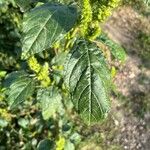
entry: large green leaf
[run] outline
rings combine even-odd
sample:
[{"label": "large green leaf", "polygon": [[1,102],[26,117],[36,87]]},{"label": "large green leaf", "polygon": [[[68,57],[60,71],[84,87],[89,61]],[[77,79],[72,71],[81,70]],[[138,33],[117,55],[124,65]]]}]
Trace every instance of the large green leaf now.
[{"label": "large green leaf", "polygon": [[22,57],[24,58],[28,58],[29,56],[42,51],[49,48],[57,41],[58,41],[63,38],[66,33],[73,27],[76,21],[77,16],[76,9],[72,7],[70,7],[63,5],[49,4],[49,3],[38,7],[29,12],[24,16],[23,29],[24,36],[23,41],[23,52]]},{"label": "large green leaf", "polygon": [[60,112],[62,109],[62,101],[61,103],[62,98],[56,87],[50,87],[46,89],[40,89],[37,94],[37,99],[39,102],[42,109],[42,114],[44,119],[46,120],[53,116],[53,114],[54,116],[56,112]]},{"label": "large green leaf", "polygon": [[104,118],[109,110],[109,105],[108,94],[110,82],[110,74],[109,72],[106,64],[104,58],[100,52],[100,50],[93,44],[91,44],[85,41],[81,41],[76,43],[73,49],[68,55],[68,56],[65,68],[65,82],[71,94],[71,98],[75,107],[77,111],[81,116],[81,118],[85,120],[85,122],[89,123],[96,122]]},{"label": "large green leaf", "polygon": [[24,101],[32,95],[34,91],[34,83],[33,79],[29,78],[30,77],[23,75],[25,76],[21,76],[19,79],[19,77],[13,80],[13,81],[10,86],[8,94],[8,99],[7,99],[9,104],[11,108],[13,108],[20,104],[20,103]]}]

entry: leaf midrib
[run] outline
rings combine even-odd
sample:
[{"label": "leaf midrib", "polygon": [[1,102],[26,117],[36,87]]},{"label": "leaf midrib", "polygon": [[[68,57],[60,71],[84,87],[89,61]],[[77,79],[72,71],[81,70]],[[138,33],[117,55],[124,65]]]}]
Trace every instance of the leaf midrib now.
[{"label": "leaf midrib", "polygon": [[87,46],[86,44],[85,47],[87,51],[87,58],[88,62],[89,74],[88,83],[89,81],[89,92],[90,90],[89,95],[89,125],[91,121],[91,117],[92,113],[91,115],[92,111],[92,100],[91,102],[92,98],[92,81],[91,70],[92,72],[91,68],[91,64],[89,50]]}]

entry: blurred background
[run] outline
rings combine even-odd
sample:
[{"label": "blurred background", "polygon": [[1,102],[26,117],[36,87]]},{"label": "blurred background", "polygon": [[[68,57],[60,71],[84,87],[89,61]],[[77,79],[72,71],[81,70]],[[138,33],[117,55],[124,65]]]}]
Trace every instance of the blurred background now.
[{"label": "blurred background", "polygon": [[66,142],[65,150],[75,150],[73,149],[82,150],[150,150],[150,4],[149,0],[124,0],[119,8],[113,12],[113,14],[103,26],[103,31],[114,41],[121,45],[125,50],[127,54],[127,59],[124,65],[115,64],[117,71],[116,75],[114,79],[116,90],[111,97],[112,102],[111,107],[111,112],[106,120],[99,124],[89,127],[86,126],[79,121],[69,121],[68,118],[62,118],[58,121],[52,119],[45,121],[42,119],[41,114],[37,107],[27,102],[15,112],[11,112],[7,109],[8,107],[7,103],[3,94],[2,82],[5,76],[5,74],[19,69],[19,63],[24,66],[24,63],[19,59],[21,46],[20,39],[21,38],[20,34],[22,15],[14,0],[0,0],[0,150],[33,150],[37,149],[42,150],[48,150],[53,149],[53,145],[58,144],[59,142],[60,148],[56,150],[61,150],[61,140],[57,137],[59,130],[63,131]]}]

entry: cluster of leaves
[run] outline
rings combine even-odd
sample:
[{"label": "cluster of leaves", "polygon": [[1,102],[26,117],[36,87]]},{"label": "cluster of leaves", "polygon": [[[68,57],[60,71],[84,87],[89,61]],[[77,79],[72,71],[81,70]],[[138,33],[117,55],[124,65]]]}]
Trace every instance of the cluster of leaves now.
[{"label": "cluster of leaves", "polygon": [[[92,41],[81,36],[79,26],[81,19],[81,13],[82,5],[80,2],[76,2],[69,0],[51,1],[53,0],[26,0],[6,1],[0,0],[0,7],[3,8],[0,13],[0,25],[3,29],[0,35],[0,46],[1,50],[0,63],[0,127],[0,131],[3,137],[0,141],[1,149],[9,149],[10,145],[14,145],[19,149],[36,149],[37,145],[39,149],[43,149],[45,145],[52,149],[51,146],[55,149],[61,150],[74,149],[81,139],[80,135],[76,132],[73,122],[77,112],[86,124],[91,124],[97,122],[106,117],[110,107],[109,95],[112,87],[111,78],[111,60],[116,59],[122,62],[125,60],[125,52],[121,47],[112,41],[103,33]],[[44,71],[45,62],[49,68],[46,71],[51,82],[44,87],[39,80],[39,73]],[[39,71],[32,69],[28,63],[33,57],[37,60],[33,66],[40,66]],[[20,41],[22,33],[22,47]],[[15,140],[17,140],[18,145],[15,145]],[[48,139],[42,141],[46,136]],[[78,32],[73,36],[74,31]],[[67,43],[71,43],[68,48]],[[25,105],[20,105],[23,101]],[[23,25],[21,22],[23,17]],[[67,37],[71,34],[71,38]],[[12,126],[19,127],[18,129]]]},{"label": "cluster of leaves", "polygon": [[[102,35],[94,41],[89,41],[79,36],[76,39],[69,53],[63,50],[65,41],[64,37],[77,23],[79,12],[75,6],[58,3],[49,3],[49,2],[37,4],[31,11],[27,6],[30,5],[30,1],[22,3],[18,1],[25,10],[29,10],[24,15],[23,23],[22,58],[27,59],[36,54],[37,59],[42,63],[44,60],[48,59],[49,71],[49,75],[53,83],[48,87],[43,87],[39,83],[32,67],[31,69],[26,66],[29,71],[27,71],[21,67],[19,71],[10,73],[6,78],[7,83],[9,80],[7,96],[8,95],[7,100],[11,108],[14,108],[37,92],[37,102],[40,103],[44,113],[44,118],[48,118],[52,116],[51,110],[57,112],[61,111],[61,103],[62,99],[71,99],[75,108],[85,122],[89,123],[96,122],[104,118],[109,110],[109,93],[111,85],[111,77],[109,69],[109,65],[106,60],[108,56],[104,55],[109,51],[117,58],[123,61],[125,57],[124,51],[121,48],[117,50],[116,44],[109,40],[106,36]],[[54,45],[57,41],[61,45],[56,49]],[[63,70],[58,67],[62,65],[64,66],[64,72]],[[102,48],[101,44],[105,46],[107,48]],[[47,58],[51,56],[50,60]]]},{"label": "cluster of leaves", "polygon": [[15,2],[10,0],[10,1],[1,0],[0,3],[0,69],[11,70],[12,67],[16,66],[17,69],[16,63],[17,65],[17,61],[16,61],[19,55],[20,49],[20,37],[19,28],[21,19],[21,15],[19,11],[16,8]]}]

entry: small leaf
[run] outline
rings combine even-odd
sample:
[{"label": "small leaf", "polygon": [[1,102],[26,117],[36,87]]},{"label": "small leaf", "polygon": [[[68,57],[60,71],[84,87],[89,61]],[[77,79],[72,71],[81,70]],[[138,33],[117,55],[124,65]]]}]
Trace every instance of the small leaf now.
[{"label": "small leaf", "polygon": [[27,129],[29,126],[29,120],[26,118],[19,118],[18,123],[22,128]]},{"label": "small leaf", "polygon": [[75,147],[73,143],[69,140],[68,139],[65,143],[65,145],[64,150],[75,150]]},{"label": "small leaf", "polygon": [[38,145],[37,150],[53,150],[54,148],[54,143],[48,139],[43,139],[45,140],[40,141]]},{"label": "small leaf", "polygon": [[37,94],[37,99],[39,102],[42,109],[42,114],[44,119],[46,120],[53,116],[55,113],[61,111],[62,107],[62,101],[61,103],[62,98],[56,87],[50,87],[46,89],[40,89]]},{"label": "small leaf", "polygon": [[1,118],[0,119],[0,127],[2,128],[7,127],[8,123],[7,121]]},{"label": "small leaf", "polygon": [[15,0],[17,4],[20,8],[22,12],[29,11],[27,10],[31,9],[31,2],[32,4],[33,0]]},{"label": "small leaf", "polygon": [[85,41],[80,41],[75,43],[75,45],[72,50],[68,55],[67,61],[65,67],[65,81],[66,85],[68,88],[74,105],[77,111],[81,116],[81,118],[85,120],[88,124],[96,122],[100,120],[105,117],[109,110],[109,106],[108,93],[110,87],[111,81],[110,73],[105,62],[104,58],[100,52],[100,51],[96,45],[89,43]]},{"label": "small leaf", "polygon": [[77,16],[76,9],[64,5],[50,4],[48,3],[43,5],[36,8],[29,12],[24,16],[23,29],[24,36],[23,41],[23,52],[22,56],[23,58],[27,58],[31,55],[41,52],[46,49],[50,48],[55,42],[61,40],[65,35],[74,25],[76,21]]},{"label": "small leaf", "polygon": [[11,108],[11,109],[17,106],[28,98],[33,94],[34,90],[34,81],[30,78],[27,76],[23,76],[25,77],[21,77],[17,79],[14,79],[14,80],[11,84],[9,89],[8,96],[7,100]]},{"label": "small leaf", "polygon": [[78,133],[76,132],[72,134],[70,138],[70,139],[73,143],[77,145],[78,144],[81,142],[81,135]]},{"label": "small leaf", "polygon": [[8,73],[5,71],[1,71],[0,69],[0,79],[4,77],[6,77],[4,76]]},{"label": "small leaf", "polygon": [[124,62],[126,58],[126,54],[124,49],[118,44],[109,39],[105,34],[103,34],[97,39],[99,40],[105,44],[107,46],[108,46],[109,49],[113,56],[120,61]]}]

